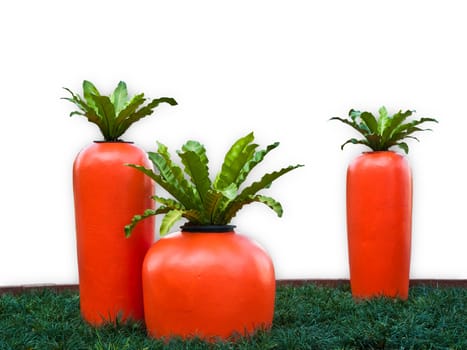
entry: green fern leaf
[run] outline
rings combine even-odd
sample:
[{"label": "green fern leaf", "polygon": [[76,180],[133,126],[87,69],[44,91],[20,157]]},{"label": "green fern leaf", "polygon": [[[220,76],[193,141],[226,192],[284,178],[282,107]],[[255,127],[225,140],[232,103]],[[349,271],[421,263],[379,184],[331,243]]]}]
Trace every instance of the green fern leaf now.
[{"label": "green fern leaf", "polygon": [[190,223],[195,224],[205,225],[210,224],[210,223],[209,219],[206,219],[205,213],[197,210],[189,209],[191,210],[184,210],[182,216],[187,219]]},{"label": "green fern leaf", "polygon": [[226,199],[231,200],[232,200],[237,197],[238,191],[238,187],[236,186],[237,185],[233,183],[228,186],[224,188],[221,190],[220,191]]},{"label": "green fern leaf", "polygon": [[385,144],[392,139],[394,139],[394,134],[397,133],[398,128],[400,128],[402,124],[408,117],[412,115],[413,111],[408,110],[404,112],[400,111],[393,115],[391,119],[390,123],[383,133],[382,134],[382,142]]},{"label": "green fern leaf", "polygon": [[205,147],[201,143],[197,141],[189,140],[182,147],[182,151],[191,151],[197,154],[199,157],[202,163],[208,168],[209,161],[207,156]]},{"label": "green fern leaf", "polygon": [[233,183],[219,191],[222,195],[220,202],[219,202],[215,212],[211,216],[214,224],[228,224],[224,217],[224,213],[226,209],[230,204],[238,195],[238,187]]},{"label": "green fern leaf", "polygon": [[181,210],[185,210],[185,207],[179,202],[173,199],[160,197],[155,195],[151,197],[151,198],[157,202],[162,204],[167,207],[171,209]]},{"label": "green fern leaf", "polygon": [[164,97],[162,98],[154,99],[147,105],[143,107],[134,113],[128,116],[122,123],[122,127],[125,131],[133,124],[139,120],[153,113],[153,109],[157,107],[160,103],[167,103],[173,106],[178,104],[173,98],[168,98]]},{"label": "green fern leaf", "polygon": [[378,123],[375,117],[371,113],[367,112],[364,112],[360,114],[360,117],[366,125],[370,133],[376,133],[378,129]]},{"label": "green fern leaf", "polygon": [[396,147],[397,146],[403,150],[407,155],[409,151],[408,145],[404,142],[398,142],[400,143],[396,143]]},{"label": "green fern leaf", "polygon": [[163,150],[167,148],[163,145],[159,143],[159,151],[156,153],[152,152],[148,152],[148,155],[154,166],[159,172],[161,176],[173,189],[167,191],[180,201],[186,208],[194,208],[199,210],[202,206],[201,200],[194,186],[184,177],[183,172],[180,167],[173,163],[168,153]]},{"label": "green fern leaf", "polygon": [[164,175],[168,177],[174,177],[168,181],[172,182],[177,183],[180,188],[186,193],[190,195],[194,194],[194,189],[191,185],[186,179],[184,175],[183,170],[176,164],[172,160],[169,152],[167,146],[157,141],[158,148],[156,153],[150,152],[148,153],[149,157],[161,157],[163,163],[165,160],[165,167],[167,167],[169,171]]},{"label": "green fern leaf", "polygon": [[161,222],[160,231],[160,235],[162,236],[166,235],[174,224],[182,218],[182,216],[183,212],[179,210],[170,210],[163,218]]},{"label": "green fern leaf", "polygon": [[199,197],[204,206],[207,192],[210,188],[211,183],[207,169],[198,156],[194,152],[190,151],[180,152],[178,153],[185,167],[185,172],[189,175]]},{"label": "green fern leaf", "polygon": [[166,207],[161,207],[156,210],[150,209],[145,210],[145,212],[141,215],[134,215],[130,223],[124,227],[125,236],[128,237],[126,238],[130,237],[135,226],[141,221],[147,218],[155,215],[168,213],[171,209]]},{"label": "green fern leaf", "polygon": [[71,112],[69,116],[72,117],[70,116],[76,115],[85,116],[85,113],[78,111],[74,111],[72,112]]},{"label": "green fern leaf", "polygon": [[210,223],[215,224],[222,224],[218,222],[217,221],[217,215],[225,197],[224,196],[221,192],[214,189],[210,189],[207,193],[206,198],[205,207],[208,218]]},{"label": "green fern leaf", "polygon": [[370,134],[366,136],[366,141],[370,148],[376,151],[383,150],[385,145],[381,142],[381,136],[378,134]]},{"label": "green fern leaf", "polygon": [[254,154],[255,150],[258,145],[252,143],[254,139],[254,134],[252,132],[247,135],[237,140],[232,146],[226,154],[220,172],[218,173],[214,182],[214,189],[220,190],[228,186],[232,183],[237,183],[237,180],[243,168],[248,161],[250,161]]},{"label": "green fern leaf", "polygon": [[109,97],[105,96],[91,95],[97,109],[97,113],[101,118],[101,119],[104,124],[104,128],[101,129],[104,135],[106,141],[117,141],[121,134],[115,134],[115,110],[113,105]]},{"label": "green fern leaf", "polygon": [[379,110],[379,117],[377,123],[378,125],[377,132],[380,136],[381,135],[383,134],[386,128],[390,121],[390,118],[386,108],[383,105]]},{"label": "green fern leaf", "polygon": [[179,202],[175,200],[167,198],[156,196],[151,197],[157,202],[163,204],[163,206],[171,210],[177,210],[182,212],[182,216],[186,218],[191,222],[195,222],[196,223],[201,222],[203,221],[203,217],[201,213],[199,211],[190,209],[191,210],[186,210],[184,206]]},{"label": "green fern leaf", "polygon": [[244,189],[238,196],[241,200],[249,197],[255,195],[259,191],[266,188],[269,188],[272,182],[283,175],[299,167],[301,167],[304,165],[295,165],[293,166],[289,166],[278,171],[273,171],[275,172],[265,174],[259,181],[253,183],[249,186]]},{"label": "green fern leaf", "polygon": [[279,146],[280,142],[275,142],[275,143],[268,145],[267,148],[256,152],[250,160],[246,162],[246,163],[241,170],[237,178],[236,183],[237,187],[241,187],[239,186],[244,182],[251,171],[254,167],[260,163],[269,152]]},{"label": "green fern leaf", "polygon": [[159,172],[160,174],[159,178],[152,178],[158,183],[175,198],[179,200],[186,208],[198,208],[202,205],[193,186],[182,176],[177,173],[177,167],[170,163],[159,153],[148,152],[149,158]]},{"label": "green fern leaf", "polygon": [[176,185],[167,181],[161,176],[155,173],[151,170],[139,165],[133,164],[124,164],[134,168],[148,176],[173,196],[179,200],[182,205],[186,208],[193,208],[192,199],[188,196]]},{"label": "green fern leaf", "polygon": [[63,97],[60,99],[63,99],[73,103],[82,111],[86,113],[89,108],[89,106],[84,102],[80,96],[69,89],[65,87],[63,87],[63,89],[70,93],[72,97],[71,98],[67,97]]},{"label": "green fern leaf", "polygon": [[122,81],[120,81],[110,97],[111,102],[113,105],[115,109],[115,114],[118,115],[123,110],[125,106],[128,101],[128,95],[126,83]]},{"label": "green fern leaf", "polygon": [[419,120],[415,120],[405,124],[400,125],[394,130],[394,134],[396,135],[404,132],[408,134],[415,131],[420,131],[431,130],[429,129],[425,129],[417,128],[417,126],[423,123],[428,122],[436,122],[437,124],[437,120],[432,118],[422,118]]},{"label": "green fern leaf", "polygon": [[84,98],[85,98],[87,105],[91,108],[98,114],[98,110],[96,105],[95,102],[94,96],[100,96],[100,94],[98,90],[90,81],[84,80],[82,85]]},{"label": "green fern leaf", "polygon": [[275,200],[273,198],[261,195],[257,195],[255,196],[248,196],[242,199],[239,198],[231,202],[229,206],[226,209],[224,216],[224,221],[229,222],[235,217],[239,210],[243,208],[246,205],[255,202],[263,203],[273,210],[280,218],[283,214],[283,210],[281,204]]},{"label": "green fern leaf", "polygon": [[360,144],[364,145],[369,146],[369,145],[368,141],[364,139],[358,140],[354,138],[351,138],[341,145],[341,150],[348,144]]},{"label": "green fern leaf", "polygon": [[63,88],[67,91],[72,95],[72,98],[63,97],[62,99],[69,101],[75,104],[82,112],[76,111],[74,111],[70,113],[70,117],[77,114],[78,115],[82,115],[87,117],[88,121],[93,123],[99,126],[100,120],[99,116],[96,114],[95,110],[89,107],[86,103],[78,94],[74,94],[70,89],[66,88]]},{"label": "green fern leaf", "polygon": [[146,100],[144,97],[144,93],[142,93],[132,97],[132,98],[123,105],[121,110],[119,111],[116,119],[116,123],[120,125],[122,124],[122,122],[135,112]]},{"label": "green fern leaf", "polygon": [[199,142],[193,141],[188,141],[182,148],[183,152],[177,152],[181,160],[185,167],[185,171],[190,177],[192,182],[198,193],[200,199],[204,207],[206,207],[205,203],[207,193],[211,187],[212,183],[209,177],[208,160],[204,147]]},{"label": "green fern leaf", "polygon": [[283,213],[283,209],[281,204],[273,198],[261,195],[257,195],[255,198],[255,201],[262,203],[266,205],[270,208],[276,213],[278,217],[282,217]]},{"label": "green fern leaf", "polygon": [[[153,155],[156,157],[162,157],[161,162],[161,166],[163,166],[165,160],[166,165],[164,166],[170,171],[165,174],[168,178],[168,180],[178,187],[186,195],[183,197],[185,203],[190,203],[189,208],[194,208],[198,210],[202,209],[202,205],[200,197],[192,183],[187,180],[183,171],[178,165],[173,162],[167,148],[163,143],[157,142],[158,146],[157,153],[148,152],[150,159]],[[163,167],[158,170],[162,171]]]},{"label": "green fern leaf", "polygon": [[[350,126],[359,132],[359,133],[364,134],[368,132],[368,131],[364,126],[359,124],[354,121],[349,121],[349,120],[338,117],[333,117],[329,119],[332,120],[338,120]],[[352,111],[348,113],[350,113],[354,110],[350,110]]]}]

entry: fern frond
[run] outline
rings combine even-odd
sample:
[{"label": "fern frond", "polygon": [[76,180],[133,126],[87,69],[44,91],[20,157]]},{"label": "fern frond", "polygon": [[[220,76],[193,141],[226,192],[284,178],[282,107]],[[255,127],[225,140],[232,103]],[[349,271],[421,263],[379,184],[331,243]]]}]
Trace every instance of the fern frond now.
[{"label": "fern frond", "polygon": [[261,150],[254,153],[253,157],[251,157],[249,161],[247,161],[243,167],[238,175],[237,179],[235,183],[238,188],[244,182],[249,174],[253,168],[261,162],[262,162],[264,158],[269,152],[278,147],[280,143],[279,142],[275,142],[275,143],[268,145],[266,149]]},{"label": "fern frond", "polygon": [[273,210],[280,218],[283,214],[283,210],[281,204],[274,199],[273,198],[261,195],[256,195],[254,196],[247,196],[242,199],[239,198],[231,202],[229,206],[226,209],[224,214],[223,221],[230,222],[236,215],[238,211],[248,204],[255,202],[263,203]]},{"label": "fern frond", "polygon": [[71,94],[72,98],[62,98],[75,104],[82,112],[73,111],[70,115],[81,115],[86,116],[89,121],[97,125],[103,136],[105,141],[120,141],[120,138],[132,124],[146,116],[150,115],[157,106],[162,103],[167,103],[171,105],[176,105],[177,103],[174,99],[165,97],[153,100],[146,105],[145,104],[144,94],[137,95],[129,100],[126,84],[121,80],[110,96],[101,95],[97,88],[90,82],[84,79],[83,84],[83,91],[84,99],[77,94],[73,93],[70,89],[63,88]]},{"label": "fern frond", "polygon": [[163,206],[155,210],[153,209],[148,209],[141,215],[134,215],[130,223],[124,227],[124,230],[126,238],[130,237],[135,226],[141,221],[147,218],[155,215],[168,213],[171,209]]},{"label": "fern frond", "polygon": [[270,173],[265,174],[259,181],[253,183],[249,186],[245,188],[241,192],[238,196],[241,199],[254,195],[259,191],[266,188],[269,188],[273,181],[287,173],[295,169],[304,166],[299,164],[300,165],[289,166],[281,169],[281,170]]},{"label": "fern frond", "polygon": [[237,183],[237,180],[241,173],[246,163],[250,161],[254,155],[256,149],[258,145],[252,143],[254,140],[254,134],[252,132],[241,138],[235,142],[226,154],[220,172],[218,173],[214,182],[214,188],[220,190],[228,186],[232,183]]},{"label": "fern frond", "polygon": [[342,150],[346,144],[361,144],[367,146],[374,151],[385,151],[394,145],[400,148],[406,153],[408,153],[408,145],[403,140],[409,138],[414,138],[411,134],[420,131],[426,131],[431,129],[422,129],[417,126],[426,122],[438,122],[433,118],[423,118],[406,123],[404,123],[408,117],[412,115],[413,111],[409,110],[404,112],[400,111],[391,116],[384,106],[379,109],[379,115],[377,119],[369,112],[362,112],[351,109],[349,113],[348,119],[336,117],[331,118],[330,120],[337,120],[352,127],[362,135],[364,139],[351,138],[341,145]]},{"label": "fern frond", "polygon": [[[213,183],[209,177],[208,159],[204,146],[196,141],[189,141],[182,146],[182,150],[177,152],[184,166],[183,170],[173,162],[166,146],[159,142],[157,152],[148,152],[149,158],[153,162],[155,170],[148,169],[140,165],[128,164],[130,166],[143,172],[172,195],[174,199],[152,196],[154,200],[162,205],[158,210],[166,215],[161,224],[161,235],[166,234],[175,223],[182,218],[186,218],[190,225],[227,225],[240,209],[248,203],[257,202],[263,203],[276,212],[278,216],[282,216],[282,208],[280,203],[269,197],[257,194],[261,190],[269,187],[273,181],[285,174],[303,165],[290,166],[274,172],[266,174],[258,181],[245,188],[240,192],[239,187],[253,168],[260,163],[269,152],[278,146],[278,142],[271,144],[262,150],[256,151],[257,145],[253,143],[253,132],[236,141],[225,156],[221,171]],[[142,218],[137,216],[128,227],[132,228]],[[154,214],[154,210],[147,213]],[[191,178],[191,182],[186,179]]]},{"label": "fern frond", "polygon": [[211,187],[211,181],[209,177],[208,160],[206,156],[204,146],[197,142],[189,141],[183,146],[182,151],[177,152],[181,160],[185,167],[185,171],[190,177],[193,185],[204,207],[206,207],[205,203],[207,193]]}]

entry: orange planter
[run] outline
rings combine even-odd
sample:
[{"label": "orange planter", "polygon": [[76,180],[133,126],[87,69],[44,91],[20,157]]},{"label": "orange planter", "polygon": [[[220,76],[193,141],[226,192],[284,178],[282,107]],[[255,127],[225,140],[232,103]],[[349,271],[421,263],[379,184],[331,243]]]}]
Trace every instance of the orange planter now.
[{"label": "orange planter", "polygon": [[347,219],[350,273],[352,295],[357,298],[366,298],[374,296],[398,297],[404,300],[408,298],[411,240],[412,194],[412,177],[410,168],[406,158],[394,152],[387,151],[364,153],[355,159],[349,166],[347,172]]},{"label": "orange planter", "polygon": [[126,163],[136,163],[147,167],[151,166],[144,151],[132,144],[123,142],[96,142],[81,151],[74,162],[73,173],[73,180],[80,289],[80,305],[83,318],[93,325],[99,325],[106,321],[113,322],[118,318],[142,320],[144,316],[142,294],[141,268],[144,257],[154,240],[154,219],[148,219],[137,227],[131,238],[125,238],[123,228],[134,215],[154,206],[153,201],[150,197],[154,194],[154,184],[149,178],[135,169],[124,165]]},{"label": "orange planter", "polygon": [[[248,335],[260,328],[269,329],[272,324],[275,294],[275,277],[272,261],[263,249],[246,237],[235,233],[232,226],[221,226],[221,229],[214,227],[214,232],[190,232],[184,231],[166,236],[153,245],[146,256],[143,266],[143,284],[146,327],[150,336],[158,338],[176,336],[187,338],[198,336],[207,340],[213,340],[217,338],[226,339],[235,334]],[[227,232],[222,232],[223,227]]]}]

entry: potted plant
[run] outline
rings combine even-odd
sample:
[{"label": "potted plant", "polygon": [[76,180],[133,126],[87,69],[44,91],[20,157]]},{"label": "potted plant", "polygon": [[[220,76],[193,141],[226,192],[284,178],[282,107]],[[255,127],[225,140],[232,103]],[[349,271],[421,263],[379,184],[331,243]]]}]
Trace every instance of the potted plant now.
[{"label": "potted plant", "polygon": [[154,233],[153,222],[149,221],[140,226],[131,239],[126,240],[121,233],[122,228],[134,215],[152,204],[151,197],[154,193],[154,184],[139,172],[124,165],[129,162],[145,166],[150,164],[145,152],[131,142],[124,141],[120,138],[133,123],[150,114],[160,103],[177,104],[173,98],[161,98],[148,101],[142,93],[129,98],[125,82],[120,82],[110,96],[101,95],[95,86],[89,81],[83,81],[83,97],[65,88],[71,94],[71,98],[64,98],[79,107],[69,115],[81,115],[99,127],[103,137],[103,141],[95,141],[83,149],[76,157],[73,167],[73,178],[80,298],[80,307],[83,318],[92,325],[99,325],[105,322],[115,322],[119,317],[123,320],[130,318],[137,320],[143,319],[142,289],[140,272],[145,253],[154,241]]},{"label": "potted plant", "polygon": [[250,334],[259,328],[270,328],[273,319],[275,292],[275,279],[273,263],[265,251],[250,239],[235,232],[231,220],[242,207],[253,202],[263,203],[275,211],[278,216],[282,215],[282,205],[272,198],[257,193],[269,187],[273,181],[301,165],[289,166],[277,171],[266,174],[258,181],[241,188],[249,173],[268,153],[280,144],[274,143],[258,151],[258,145],[253,143],[255,136],[251,133],[236,141],[226,154],[220,171],[212,182],[210,177],[205,146],[196,141],[187,141],[177,153],[183,164],[183,169],[173,162],[166,146],[159,142],[157,151],[148,153],[156,171],[137,164],[128,164],[142,172],[172,195],[174,199],[154,196],[154,200],[161,204],[157,209],[148,208],[142,215],[135,216],[125,230],[128,237],[139,221],[158,214],[164,214],[160,228],[161,236],[167,234],[172,226],[183,217],[188,220],[179,233],[173,233],[158,240],[148,251],[143,264],[143,288],[146,326],[150,336],[160,338],[175,336],[186,338],[197,336],[207,340],[226,339],[236,333],[242,335]]},{"label": "potted plant", "polygon": [[371,152],[365,152],[352,161],[347,168],[346,200],[347,208],[347,226],[351,290],[354,298],[367,298],[375,296],[397,297],[404,300],[408,298],[411,242],[412,206],[412,176],[410,167],[406,157],[389,149],[393,147],[399,147],[407,154],[409,150],[405,139],[416,139],[412,134],[423,130],[419,126],[426,122],[437,122],[432,118],[423,118],[411,121],[406,120],[414,113],[409,110],[389,115],[385,107],[380,107],[378,118],[369,112],[362,112],[351,109],[347,118],[334,117],[330,120],[338,120],[352,127],[362,135],[362,139],[352,138],[342,144],[341,149],[348,144],[361,144],[370,148]]}]

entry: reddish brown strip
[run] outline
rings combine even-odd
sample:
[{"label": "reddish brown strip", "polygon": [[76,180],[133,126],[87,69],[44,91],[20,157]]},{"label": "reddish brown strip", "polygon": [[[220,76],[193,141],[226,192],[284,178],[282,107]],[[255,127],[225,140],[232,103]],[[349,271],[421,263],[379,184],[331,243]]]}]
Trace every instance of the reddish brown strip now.
[{"label": "reddish brown strip", "polygon": [[[41,289],[48,289],[58,291],[63,291],[67,290],[78,291],[78,285],[76,284],[61,285],[51,284],[38,284],[36,285],[8,286],[4,287],[0,287],[0,295],[8,293],[13,294],[18,294],[27,291]],[[277,286],[285,285],[300,286],[311,283],[321,286],[334,288],[349,284],[349,279],[283,279],[281,280],[277,280]],[[443,288],[448,287],[467,288],[467,279],[452,279],[448,280],[432,279],[414,279],[410,281],[410,286],[426,286]]]}]

